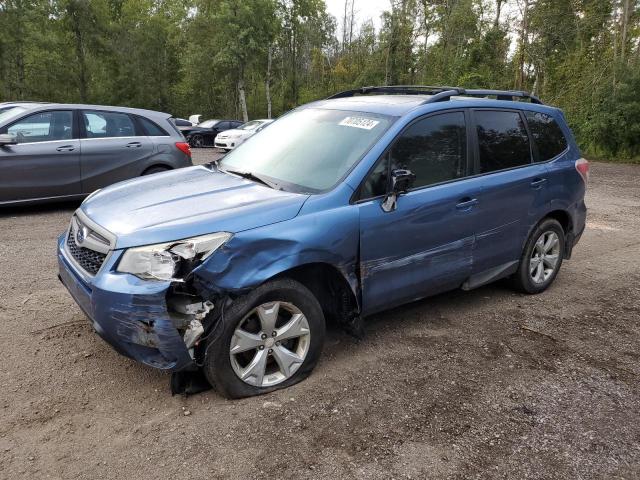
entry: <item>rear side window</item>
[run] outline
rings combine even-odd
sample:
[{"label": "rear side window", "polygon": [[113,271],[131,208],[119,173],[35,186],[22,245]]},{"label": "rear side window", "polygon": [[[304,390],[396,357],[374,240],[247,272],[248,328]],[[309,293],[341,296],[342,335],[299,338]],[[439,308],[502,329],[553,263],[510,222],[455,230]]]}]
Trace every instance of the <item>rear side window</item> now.
[{"label": "rear side window", "polygon": [[67,140],[72,138],[73,122],[73,113],[70,111],[48,111],[31,115],[19,120],[8,127],[7,133],[14,137],[17,143],[45,142],[50,141]]},{"label": "rear side window", "polygon": [[145,131],[148,136],[168,136],[167,132],[153,122],[143,117],[138,117]]},{"label": "rear side window", "polygon": [[531,163],[531,151],[528,135],[519,112],[501,111],[474,111],[477,130],[479,151],[480,172],[484,173],[511,168]]},{"label": "rear side window", "polygon": [[127,114],[115,112],[87,111],[83,111],[82,115],[85,127],[87,138],[102,138],[125,137],[136,136],[135,126],[131,118]]},{"label": "rear side window", "polygon": [[568,146],[567,141],[561,129],[555,120],[550,116],[542,113],[527,111],[525,113],[531,134],[534,142],[537,148],[538,156],[537,161],[543,162],[552,159],[564,151]]}]

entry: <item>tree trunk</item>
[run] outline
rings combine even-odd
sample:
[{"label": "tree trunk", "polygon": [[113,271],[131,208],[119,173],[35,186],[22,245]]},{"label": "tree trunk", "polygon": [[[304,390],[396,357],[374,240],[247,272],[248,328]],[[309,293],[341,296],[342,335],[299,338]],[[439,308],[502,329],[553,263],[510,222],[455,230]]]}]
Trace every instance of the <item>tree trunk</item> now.
[{"label": "tree trunk", "polygon": [[631,15],[631,0],[623,0],[623,7],[621,21],[622,22],[621,29],[621,36],[620,45],[621,43],[620,54],[621,60],[623,63],[625,62],[627,46],[628,34],[628,28],[629,22]]},{"label": "tree trunk", "polygon": [[81,12],[78,11],[78,5],[72,2],[69,6],[71,11],[69,12],[72,19],[72,29],[75,41],[75,47],[79,70],[78,75],[80,99],[83,103],[87,103],[88,92],[86,58],[83,32],[80,23],[80,18]]},{"label": "tree trunk", "polygon": [[243,119],[244,123],[248,121],[248,117],[246,99],[245,91],[244,74],[244,69],[242,66],[240,69],[237,86],[238,92],[238,98]]},{"label": "tree trunk", "polygon": [[494,27],[497,28],[499,27],[499,23],[501,14],[501,8],[504,1],[505,0],[496,0],[496,15],[494,23]]},{"label": "tree trunk", "polygon": [[269,45],[268,50],[267,65],[267,69],[265,83],[265,89],[267,104],[267,118],[272,119],[272,104],[270,87],[271,85],[271,80],[272,58],[272,45]]},{"label": "tree trunk", "polygon": [[520,48],[518,59],[515,86],[515,90],[520,90],[523,88],[524,80],[524,73],[525,53],[527,44],[528,28],[528,18],[529,0],[524,0],[523,17],[520,31],[519,50]]},{"label": "tree trunk", "polygon": [[353,35],[354,23],[354,8],[355,0],[351,0],[351,7],[350,20],[349,41],[349,49],[351,52],[351,47]]}]

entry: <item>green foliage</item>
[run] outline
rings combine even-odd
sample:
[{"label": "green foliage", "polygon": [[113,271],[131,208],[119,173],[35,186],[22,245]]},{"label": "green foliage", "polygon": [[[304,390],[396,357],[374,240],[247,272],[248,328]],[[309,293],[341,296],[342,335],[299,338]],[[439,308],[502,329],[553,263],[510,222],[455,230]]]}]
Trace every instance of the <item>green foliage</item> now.
[{"label": "green foliage", "polygon": [[[6,0],[0,2],[0,100],[24,99],[128,105],[172,112],[179,117],[199,112],[206,117],[242,117],[246,106],[248,117],[266,117],[268,99],[276,116],[297,105],[349,88],[379,84],[453,84],[467,87],[520,88],[535,91],[542,99],[563,109],[583,149],[594,156],[627,160],[640,158],[640,4],[639,0],[390,0],[390,8],[382,14],[379,32],[370,21],[359,25],[351,16],[337,20],[328,14],[323,0]],[[354,0],[356,13],[364,0]]]}]

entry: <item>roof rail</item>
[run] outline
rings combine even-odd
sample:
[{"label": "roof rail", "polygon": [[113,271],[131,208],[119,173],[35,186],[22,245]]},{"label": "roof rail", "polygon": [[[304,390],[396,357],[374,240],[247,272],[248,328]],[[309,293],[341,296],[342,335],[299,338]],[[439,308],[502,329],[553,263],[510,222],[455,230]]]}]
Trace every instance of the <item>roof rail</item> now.
[{"label": "roof rail", "polygon": [[512,101],[517,98],[529,99],[531,103],[540,104],[544,103],[536,96],[525,91],[507,90],[474,89],[457,89],[456,93],[452,88],[452,90],[440,93],[426,100],[423,104],[432,103],[449,100],[453,96],[465,96],[480,97],[495,96],[497,100],[501,100]]},{"label": "roof rail", "polygon": [[351,97],[359,95],[376,94],[394,94],[417,95],[434,95],[441,92],[451,90],[461,90],[456,87],[438,86],[406,85],[392,85],[390,86],[367,86],[341,92],[340,92],[329,97],[326,99],[333,99]]},{"label": "roof rail", "polygon": [[442,101],[447,101],[454,96],[464,96],[481,97],[494,96],[499,100],[504,100],[511,101],[517,98],[529,99],[531,103],[542,104],[544,103],[536,96],[523,91],[509,90],[469,89],[465,89],[460,87],[440,86],[404,85],[393,85],[391,86],[368,86],[340,92],[329,97],[326,99],[334,99],[351,97],[359,95],[378,94],[430,95],[432,95],[432,97],[424,101],[423,104],[434,103]]}]

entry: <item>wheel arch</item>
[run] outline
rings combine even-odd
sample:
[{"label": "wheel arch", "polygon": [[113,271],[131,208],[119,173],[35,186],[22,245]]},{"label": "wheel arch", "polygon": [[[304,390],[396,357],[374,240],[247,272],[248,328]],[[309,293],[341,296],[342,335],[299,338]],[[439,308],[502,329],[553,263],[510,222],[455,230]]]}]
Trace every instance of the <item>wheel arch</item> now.
[{"label": "wheel arch", "polygon": [[281,272],[270,279],[283,278],[290,278],[300,283],[310,290],[322,307],[325,317],[340,322],[347,322],[355,315],[359,314],[360,308],[357,293],[352,286],[343,272],[332,264],[321,262],[315,262],[297,266]]},{"label": "wheel arch", "polygon": [[527,242],[532,233],[538,225],[546,219],[549,218],[553,219],[559,222],[564,232],[565,247],[564,258],[570,259],[574,233],[573,219],[570,213],[565,209],[557,208],[548,211],[534,224],[530,228],[520,249],[524,250]]},{"label": "wheel arch", "polygon": [[155,168],[162,168],[167,170],[173,170],[175,167],[169,163],[161,162],[157,161],[145,167],[142,172],[141,175],[145,175],[146,174],[151,170]]},{"label": "wheel arch", "polygon": [[565,234],[565,236],[573,230],[573,224],[571,216],[566,210],[558,209],[549,212],[541,219],[539,223],[546,218],[552,218],[558,221],[561,225]]}]

